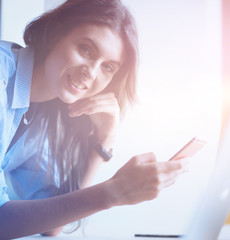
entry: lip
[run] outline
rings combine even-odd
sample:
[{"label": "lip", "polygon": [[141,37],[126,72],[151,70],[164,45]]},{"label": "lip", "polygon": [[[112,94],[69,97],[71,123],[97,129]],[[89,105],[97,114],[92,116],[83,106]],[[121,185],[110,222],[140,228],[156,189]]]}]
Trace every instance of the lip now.
[{"label": "lip", "polygon": [[86,85],[81,82],[83,81],[79,81],[80,84],[84,86],[84,88],[79,88],[74,85],[71,80],[70,76],[68,76],[67,83],[68,81],[68,85],[70,89],[73,93],[81,93],[87,90],[88,89],[88,85],[87,87]]}]

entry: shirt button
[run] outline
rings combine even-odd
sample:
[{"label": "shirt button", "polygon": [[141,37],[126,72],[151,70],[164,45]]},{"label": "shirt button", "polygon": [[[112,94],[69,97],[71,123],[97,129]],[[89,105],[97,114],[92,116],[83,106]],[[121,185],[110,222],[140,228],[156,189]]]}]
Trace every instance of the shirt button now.
[{"label": "shirt button", "polygon": [[4,79],[0,79],[0,90],[3,89],[5,89],[7,84],[6,80]]}]

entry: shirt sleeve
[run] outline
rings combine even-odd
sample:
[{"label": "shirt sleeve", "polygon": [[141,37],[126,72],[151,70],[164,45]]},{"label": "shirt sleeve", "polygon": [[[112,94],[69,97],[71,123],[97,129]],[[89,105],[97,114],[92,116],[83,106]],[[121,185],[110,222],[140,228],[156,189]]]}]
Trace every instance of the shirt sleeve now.
[{"label": "shirt sleeve", "polygon": [[48,145],[47,141],[43,143],[44,150],[41,155],[41,153],[37,147],[39,139],[34,132],[28,134],[27,130],[13,146],[7,154],[6,158],[10,158],[10,161],[19,163],[17,165],[15,164],[13,168],[9,170],[6,174],[7,178],[8,192],[10,199],[30,200],[48,198],[55,195],[57,188],[53,181],[51,181],[48,175],[48,155],[46,154],[46,150]]},{"label": "shirt sleeve", "polygon": [[[4,172],[1,166],[2,166],[2,161],[3,159],[6,146],[5,137],[5,132],[4,117],[5,113],[6,97],[6,92],[5,90],[6,86],[6,82],[4,78],[3,79],[2,69],[0,69],[0,207],[9,200],[7,193],[6,194],[7,186],[5,180]],[[0,66],[2,66],[1,64],[1,60],[0,62]]]},{"label": "shirt sleeve", "polygon": [[[40,164],[38,165],[36,161],[37,154],[33,154],[21,165],[15,169],[6,174],[8,175],[7,179],[8,179],[11,192],[9,192],[10,198],[14,199],[27,200],[41,199],[48,198],[54,195],[56,188],[51,182],[47,176],[47,170],[43,169]],[[44,162],[44,159],[39,160]]]},{"label": "shirt sleeve", "polygon": [[7,187],[5,181],[4,175],[4,171],[0,168],[0,207],[5,203],[10,200],[9,199],[9,198],[6,192]]}]

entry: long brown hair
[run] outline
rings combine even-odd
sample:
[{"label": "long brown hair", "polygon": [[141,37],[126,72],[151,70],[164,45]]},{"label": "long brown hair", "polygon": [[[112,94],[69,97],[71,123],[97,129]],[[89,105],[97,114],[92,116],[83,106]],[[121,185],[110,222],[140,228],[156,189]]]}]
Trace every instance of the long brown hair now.
[{"label": "long brown hair", "polygon": [[[91,24],[107,26],[122,38],[125,48],[125,53],[126,59],[106,89],[115,93],[121,110],[123,111],[128,102],[133,102],[136,96],[136,82],[138,59],[138,38],[134,19],[127,7],[122,4],[120,0],[68,0],[57,8],[42,15],[27,25],[24,34],[25,45],[34,47],[35,55],[35,65],[42,64],[51,50],[57,43],[61,39],[77,27],[84,24]],[[40,127],[41,139],[47,138],[49,143],[49,148],[50,176],[54,178],[55,173],[58,176],[59,194],[75,190],[81,187],[81,174],[87,163],[90,150],[89,148],[88,137],[93,129],[92,125],[88,116],[81,116],[73,119],[68,117],[66,105],[58,99],[42,103],[37,113],[39,121],[35,121],[32,126],[36,127]],[[42,143],[40,145],[42,150]]]}]

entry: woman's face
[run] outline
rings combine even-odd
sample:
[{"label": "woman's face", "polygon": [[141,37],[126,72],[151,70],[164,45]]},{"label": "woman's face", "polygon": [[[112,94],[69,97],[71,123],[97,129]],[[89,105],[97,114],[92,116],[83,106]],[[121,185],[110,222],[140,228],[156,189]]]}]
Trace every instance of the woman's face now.
[{"label": "woman's face", "polygon": [[109,84],[123,62],[125,57],[124,54],[124,46],[121,38],[107,27],[106,26],[86,25],[82,25],[73,30],[56,44],[49,54],[44,63],[43,72],[43,79],[46,83],[50,95],[60,98],[63,102],[72,103],[80,99],[89,97],[102,91]]}]

